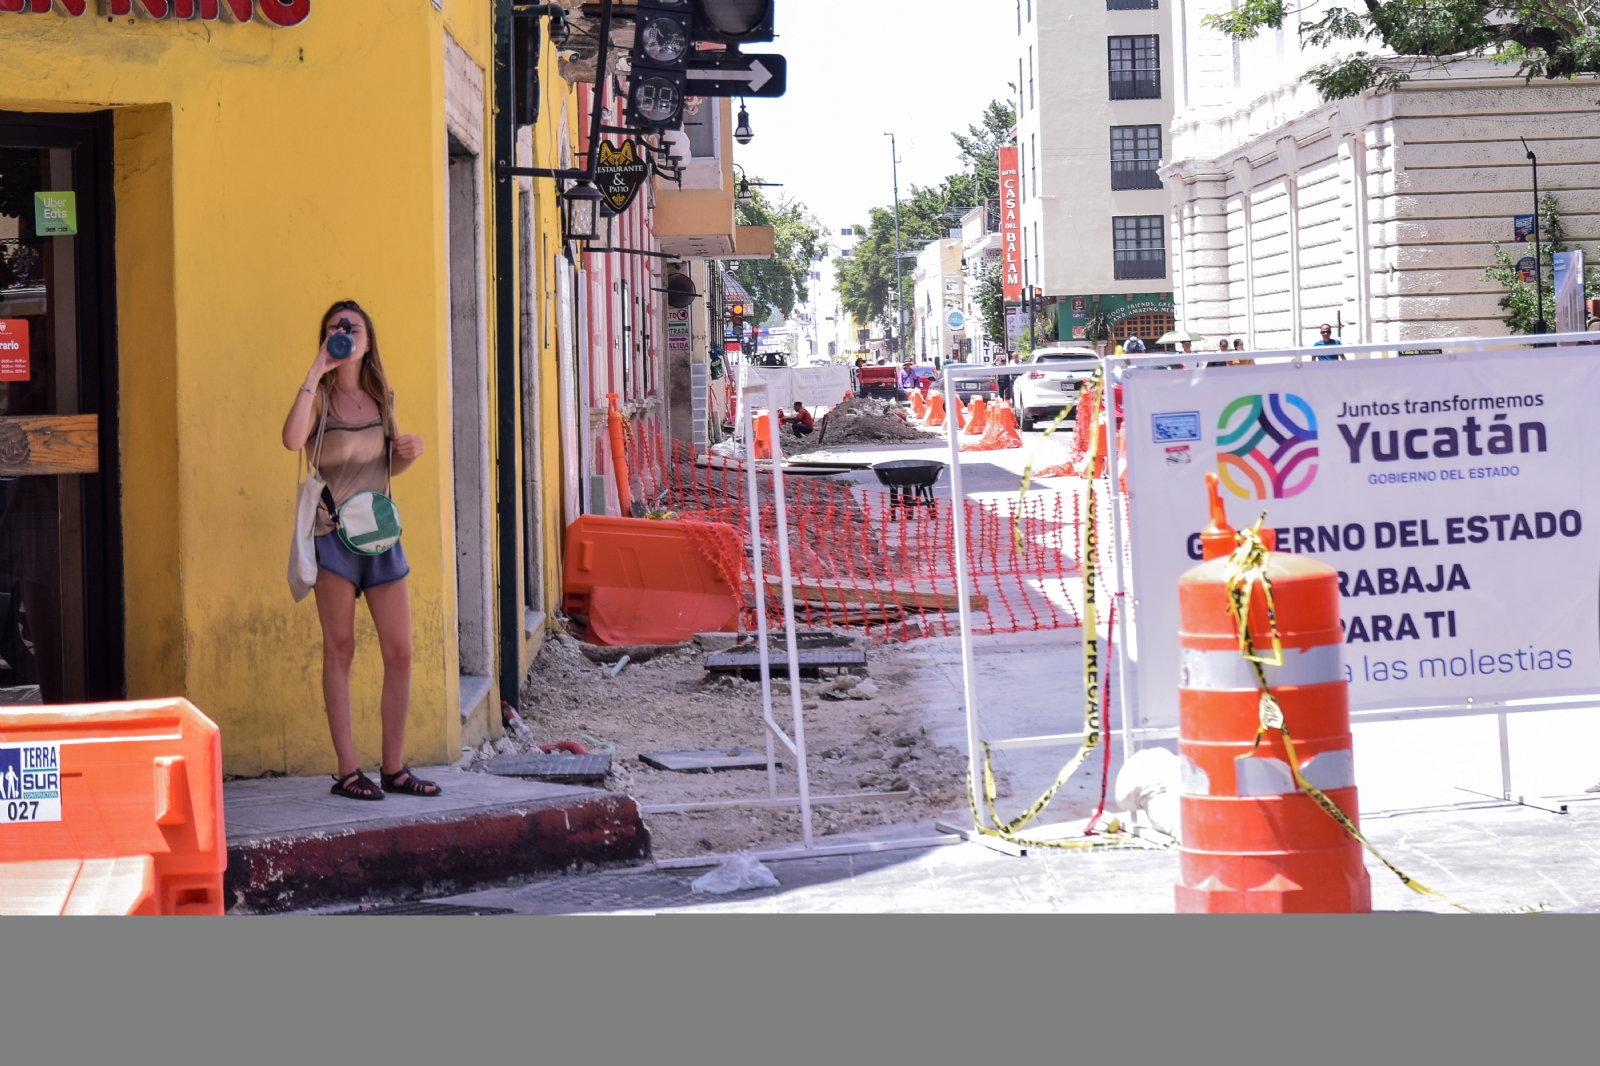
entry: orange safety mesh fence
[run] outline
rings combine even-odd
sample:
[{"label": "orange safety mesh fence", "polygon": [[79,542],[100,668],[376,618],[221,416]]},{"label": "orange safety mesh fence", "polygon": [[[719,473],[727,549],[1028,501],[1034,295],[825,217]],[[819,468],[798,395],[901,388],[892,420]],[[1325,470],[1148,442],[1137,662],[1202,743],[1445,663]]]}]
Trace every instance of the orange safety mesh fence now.
[{"label": "orange safety mesh fence", "polygon": [[[863,626],[878,640],[959,633],[952,502],[946,497],[892,504],[888,489],[826,480],[785,471],[785,492],[797,621],[806,626]],[[993,633],[1080,627],[1081,493],[1044,490],[1026,496],[964,501],[974,632]],[[629,446],[629,461],[646,506],[652,512],[670,511],[696,529],[695,542],[725,577],[736,578],[746,592],[745,625],[754,627],[754,594],[745,472],[739,462],[714,455],[695,458],[691,446],[636,428]],[[782,617],[775,505],[770,468],[757,469],[769,619]],[[738,531],[739,541],[709,525],[722,522]],[[1013,536],[1013,520],[1022,529],[1021,550]]]}]

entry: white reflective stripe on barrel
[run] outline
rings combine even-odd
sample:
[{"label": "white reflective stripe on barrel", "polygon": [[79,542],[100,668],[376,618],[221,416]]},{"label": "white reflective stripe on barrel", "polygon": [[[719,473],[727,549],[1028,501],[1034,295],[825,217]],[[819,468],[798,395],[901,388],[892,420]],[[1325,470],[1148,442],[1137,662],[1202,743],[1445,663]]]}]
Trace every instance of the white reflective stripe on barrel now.
[{"label": "white reflective stripe on barrel", "polygon": [[[1253,666],[1235,650],[1206,650],[1180,648],[1180,686],[1187,689],[1228,691],[1255,690],[1258,686]],[[1268,687],[1321,684],[1346,680],[1340,644],[1328,644],[1302,650],[1284,647],[1282,666],[1264,665]]]}]

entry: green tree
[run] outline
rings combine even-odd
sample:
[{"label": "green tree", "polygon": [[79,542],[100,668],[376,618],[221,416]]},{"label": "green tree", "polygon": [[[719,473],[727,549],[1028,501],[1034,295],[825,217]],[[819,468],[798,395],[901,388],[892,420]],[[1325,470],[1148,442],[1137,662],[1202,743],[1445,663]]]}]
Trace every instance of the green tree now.
[{"label": "green tree", "polygon": [[[751,199],[737,203],[736,216],[739,225],[770,226],[774,229],[774,256],[771,260],[737,260],[732,272],[750,295],[753,307],[746,316],[748,321],[764,324],[775,311],[786,318],[792,314],[796,303],[809,299],[808,281],[813,263],[821,257],[823,246],[820,224],[799,201],[769,201],[760,188],[751,188]],[[762,179],[752,178],[752,184]]]},{"label": "green tree", "polygon": [[[1532,334],[1540,317],[1539,285],[1522,280],[1512,255],[1496,241],[1493,246],[1493,264],[1485,270],[1484,280],[1501,284],[1507,291],[1499,301],[1500,308],[1507,312],[1504,322],[1511,332],[1517,334]],[[1537,264],[1542,280],[1542,316],[1548,330],[1554,331],[1556,322],[1553,255],[1569,250],[1564,223],[1555,197],[1547,192],[1541,201],[1540,220],[1541,254]],[[1586,269],[1585,294],[1589,299],[1600,298],[1600,269]],[[1524,244],[1525,254],[1532,255],[1533,246]]]},{"label": "green tree", "polygon": [[[1319,19],[1298,23],[1302,43],[1322,48],[1348,43],[1380,43],[1394,55],[1376,55],[1360,48],[1310,69],[1304,76],[1328,100],[1353,97],[1368,89],[1391,89],[1408,80],[1416,70],[1445,67],[1452,61],[1488,56],[1498,62],[1518,64],[1523,77],[1566,78],[1600,74],[1600,9],[1586,0],[1365,0],[1364,11],[1335,6],[1324,9]],[[1232,11],[1207,16],[1202,22],[1237,40],[1253,39],[1265,28],[1281,29],[1287,17],[1308,10],[1279,0],[1244,0]]]},{"label": "green tree", "polygon": [[978,278],[975,295],[984,334],[987,339],[1002,347],[1006,347],[1006,339],[1004,310],[1005,306],[1001,267],[997,264],[991,264],[983,269]]},{"label": "green tree", "polygon": [[[901,272],[907,291],[901,296],[901,306],[910,311],[911,258],[927,243],[945,237],[961,217],[984,200],[998,195],[998,148],[1009,135],[1016,119],[1012,107],[996,100],[987,106],[977,125],[969,125],[966,133],[952,133],[967,169],[947,177],[936,186],[913,186],[900,203],[901,251],[907,255]],[[891,326],[896,315],[892,293],[897,280],[893,204],[871,209],[867,225],[854,227],[858,240],[853,256],[837,258],[834,263],[843,308],[859,322]]]}]

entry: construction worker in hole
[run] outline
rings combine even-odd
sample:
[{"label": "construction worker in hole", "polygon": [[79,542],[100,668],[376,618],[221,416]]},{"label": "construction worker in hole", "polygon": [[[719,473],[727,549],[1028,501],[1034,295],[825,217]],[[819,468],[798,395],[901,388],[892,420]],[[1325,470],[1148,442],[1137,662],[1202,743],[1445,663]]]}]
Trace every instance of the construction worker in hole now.
[{"label": "construction worker in hole", "polygon": [[779,415],[780,425],[792,424],[792,432],[798,436],[806,436],[812,434],[814,427],[814,419],[810,412],[806,410],[801,401],[797,400],[793,403],[794,413],[790,414],[780,410]]}]

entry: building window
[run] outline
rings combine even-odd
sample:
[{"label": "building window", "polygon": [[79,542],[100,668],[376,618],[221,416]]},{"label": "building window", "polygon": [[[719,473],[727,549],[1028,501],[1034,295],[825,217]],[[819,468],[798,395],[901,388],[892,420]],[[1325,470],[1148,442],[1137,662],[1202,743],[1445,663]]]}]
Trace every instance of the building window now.
[{"label": "building window", "polygon": [[1108,38],[1110,100],[1160,98],[1159,39],[1154,35],[1118,36]]},{"label": "building window", "polygon": [[1034,225],[1034,242],[1033,246],[1034,264],[1034,270],[1033,272],[1036,285],[1042,280],[1042,272],[1040,264],[1040,248],[1041,244],[1040,235],[1040,224],[1036,222]]},{"label": "building window", "polygon": [[1019,56],[1018,62],[1019,74],[1016,86],[1019,97],[1019,102],[1018,115],[1020,116],[1026,112],[1026,100],[1023,63],[1023,59]]},{"label": "building window", "polygon": [[1028,84],[1029,104],[1030,108],[1037,108],[1036,102],[1034,68],[1034,51],[1031,45],[1028,50]]},{"label": "building window", "polygon": [[1031,135],[1030,139],[1032,143],[1031,172],[1031,177],[1033,194],[1036,198],[1039,194],[1037,170],[1037,159],[1038,153],[1036,135]]},{"label": "building window", "polygon": [[1148,344],[1154,344],[1157,339],[1175,328],[1174,315],[1162,313],[1133,314],[1112,326],[1112,339],[1119,344],[1126,341],[1129,336],[1138,336]]},{"label": "building window", "polygon": [[1152,10],[1159,9],[1158,0],[1106,0],[1106,10]]},{"label": "building window", "polygon": [[1026,203],[1028,196],[1028,187],[1026,179],[1026,172],[1028,152],[1028,146],[1025,142],[1020,144],[1021,164],[1019,168],[1023,177],[1019,182],[1022,203]]},{"label": "building window", "polygon": [[1158,279],[1166,276],[1166,261],[1164,243],[1164,217],[1159,215],[1113,217],[1114,277],[1118,280]]},{"label": "building window", "polygon": [[854,236],[854,231],[853,227],[842,227],[840,231],[840,236]]},{"label": "building window", "polygon": [[1115,126],[1110,128],[1111,146],[1111,189],[1116,190],[1145,189],[1160,189],[1164,185],[1157,173],[1161,158],[1162,143],[1161,128],[1158,124],[1135,126]]}]

